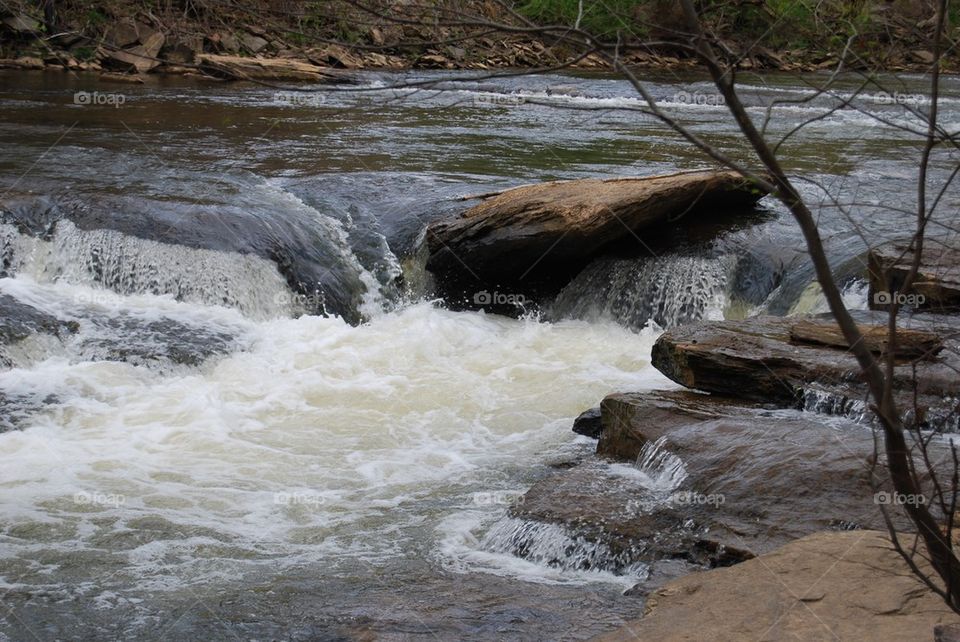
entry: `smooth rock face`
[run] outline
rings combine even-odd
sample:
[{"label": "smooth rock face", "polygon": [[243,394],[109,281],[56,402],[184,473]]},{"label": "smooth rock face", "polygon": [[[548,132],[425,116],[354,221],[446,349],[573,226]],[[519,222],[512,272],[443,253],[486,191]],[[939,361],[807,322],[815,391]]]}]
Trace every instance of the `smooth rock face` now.
[{"label": "smooth rock face", "polygon": [[913,286],[907,291],[902,290],[902,286],[912,266],[914,256],[905,243],[889,243],[873,249],[868,253],[868,267],[870,279],[869,302],[872,309],[886,310],[898,295],[901,304],[916,310],[923,310],[935,312],[960,312],[960,249],[955,248],[956,240],[931,238],[926,239],[921,263]]},{"label": "smooth rock face", "polygon": [[[852,355],[846,348],[791,340],[791,329],[798,320],[779,317],[754,317],[738,321],[702,322],[668,330],[657,341],[652,351],[652,364],[672,380],[689,388],[754,401],[774,403],[786,407],[802,407],[818,395],[833,400],[829,402],[841,410],[866,400],[867,390],[860,378],[860,368]],[[926,358],[916,361],[917,400],[924,426],[938,429],[957,430],[959,423],[955,401],[960,395],[960,378],[956,374],[960,361],[960,340],[956,330],[958,321],[949,317],[915,316],[901,321],[905,327],[936,333],[946,348],[933,361]],[[905,359],[899,361],[894,374],[894,386],[900,410],[913,412],[914,362]],[[884,313],[857,313],[856,318],[859,324],[884,323]]]},{"label": "smooth rock face", "polygon": [[465,212],[460,218],[430,224],[426,236],[429,252],[427,266],[440,280],[497,283],[519,282],[537,272],[570,272],[580,267],[603,247],[632,236],[642,229],[658,224],[681,225],[683,219],[728,206],[750,206],[764,195],[734,172],[698,171],[651,177],[558,181],[519,187],[495,195]]},{"label": "smooth rock face", "polygon": [[[870,465],[874,444],[871,431],[847,421],[839,430],[806,413],[739,405],[687,390],[609,395],[601,404],[604,428],[598,448],[599,455],[638,464],[611,464],[595,459],[556,473],[535,484],[511,510],[516,517],[564,525],[579,535],[639,561],[674,557],[707,565],[726,565],[761,554],[815,531],[885,527],[871,476],[880,492],[891,492],[881,458],[875,470]],[[909,525],[898,509],[889,514],[899,528],[907,530]]]},{"label": "smooth rock face", "polygon": [[722,642],[800,640],[897,642],[932,639],[935,625],[956,625],[960,618],[917,580],[893,548],[886,534],[876,531],[812,534],[758,558],[732,567],[691,574],[666,584],[648,597],[644,618],[627,623],[622,629],[595,639],[610,642],[643,640],[671,642],[706,640]]}]

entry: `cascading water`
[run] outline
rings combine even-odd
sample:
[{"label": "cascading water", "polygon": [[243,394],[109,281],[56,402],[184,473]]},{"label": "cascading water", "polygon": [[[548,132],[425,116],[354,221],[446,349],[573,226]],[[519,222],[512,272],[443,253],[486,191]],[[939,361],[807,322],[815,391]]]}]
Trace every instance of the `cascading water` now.
[{"label": "cascading water", "polygon": [[90,292],[90,301],[107,300],[118,295],[150,294],[171,296],[177,300],[206,305],[220,305],[236,308],[252,318],[265,319],[281,317],[304,311],[273,263],[252,255],[193,248],[141,239],[110,230],[81,231],[69,221],[60,221],[48,241],[21,234],[11,225],[0,225],[4,274],[28,277],[39,283],[67,283],[105,289],[102,293]]},{"label": "cascading water", "polygon": [[699,256],[671,256],[636,259],[601,259],[591,264],[563,289],[551,306],[550,318],[574,317],[590,320],[608,318],[638,330],[651,321],[663,327],[669,327],[698,320],[723,318],[728,280],[735,261],[733,257],[710,258]]}]

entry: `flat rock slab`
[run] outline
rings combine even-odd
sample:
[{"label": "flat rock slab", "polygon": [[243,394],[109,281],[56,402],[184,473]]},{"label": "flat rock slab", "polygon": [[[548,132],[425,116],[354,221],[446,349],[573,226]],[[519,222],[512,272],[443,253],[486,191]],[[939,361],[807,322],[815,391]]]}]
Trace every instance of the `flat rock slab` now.
[{"label": "flat rock slab", "polygon": [[696,171],[649,177],[558,181],[518,187],[496,194],[468,210],[458,218],[434,223],[428,227],[426,238],[429,252],[427,266],[439,279],[494,283],[520,282],[534,271],[571,270],[596,255],[604,247],[634,235],[639,231],[657,224],[683,225],[683,221],[727,206],[751,206],[765,194],[733,171]]},{"label": "flat rock slab", "polygon": [[282,58],[273,59],[253,58],[225,55],[201,54],[196,57],[196,61],[202,70],[212,75],[235,80],[326,82],[338,82],[342,80],[328,69],[304,61]]},{"label": "flat rock slab", "polygon": [[157,59],[165,41],[165,36],[157,31],[143,38],[142,43],[130,49],[121,49],[109,51],[104,59],[103,64],[109,67],[129,72],[146,73],[160,65],[162,61]]},{"label": "flat rock slab", "polygon": [[[742,406],[689,391],[659,391],[610,395],[601,404],[604,427],[597,453],[631,463],[618,465],[591,459],[577,467],[557,472],[534,485],[513,508],[514,516],[564,525],[584,537],[640,561],[667,557],[687,559],[695,563],[724,565],[765,553],[794,539],[827,529],[884,528],[872,480],[881,493],[891,491],[881,460],[874,470],[868,461],[874,451],[872,432],[845,420],[840,430],[807,413]],[[909,528],[900,511],[892,509],[891,516],[900,529]]]},{"label": "flat rock slab", "polygon": [[889,243],[873,249],[868,254],[868,268],[870,281],[869,300],[872,309],[886,309],[895,297],[913,309],[940,312],[960,312],[960,248],[955,247],[956,239],[927,238],[918,271],[913,286],[905,291],[902,286],[912,267],[914,255],[906,243]]},{"label": "flat rock slab", "polygon": [[595,639],[605,642],[645,640],[669,642],[712,640],[722,642],[796,640],[899,642],[906,640],[933,640],[934,626],[958,624],[960,618],[940,599],[919,582],[893,548],[886,534],[874,530],[813,534],[760,557],[732,567],[696,573],[671,581],[649,596],[643,618],[630,622],[619,630]]},{"label": "flat rock slab", "polygon": [[[853,416],[864,411],[867,392],[856,360],[845,347],[796,340],[791,334],[799,320],[792,318],[763,316],[734,321],[709,321],[674,328],[661,335],[652,351],[652,364],[672,380],[689,388],[752,401],[773,403],[786,407],[820,410]],[[931,428],[956,431],[960,422],[957,410],[960,386],[957,370],[960,366],[960,319],[931,315],[917,315],[903,321],[904,327],[939,337],[943,350],[918,360],[904,359],[899,361],[894,373],[894,386],[900,408],[905,411],[913,408],[914,365],[916,369],[918,402],[924,426]],[[855,314],[860,325],[885,323],[885,312]]]}]

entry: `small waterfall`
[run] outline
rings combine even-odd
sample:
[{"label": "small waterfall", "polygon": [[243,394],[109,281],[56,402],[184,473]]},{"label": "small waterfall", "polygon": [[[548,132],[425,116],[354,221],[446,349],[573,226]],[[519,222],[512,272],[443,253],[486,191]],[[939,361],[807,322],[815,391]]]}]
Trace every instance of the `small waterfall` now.
[{"label": "small waterfall", "polygon": [[846,417],[856,422],[861,422],[870,418],[870,412],[866,402],[862,399],[852,399],[845,395],[816,387],[810,387],[803,390],[803,410],[820,414]]},{"label": "small waterfall", "polygon": [[480,548],[490,552],[509,555],[554,568],[569,571],[604,571],[619,575],[638,576],[642,577],[646,570],[646,565],[636,561],[640,551],[627,550],[615,551],[605,545],[572,533],[560,525],[508,517],[495,523],[480,543]]},{"label": "small waterfall", "polygon": [[[169,295],[180,301],[237,308],[252,318],[264,319],[288,316],[304,309],[300,296],[292,294],[273,263],[253,255],[194,248],[141,239],[110,230],[81,231],[68,220],[59,221],[49,241],[22,235],[11,225],[0,224],[4,275],[26,274],[41,284],[62,282],[105,288],[122,295],[142,294]],[[115,295],[104,293],[105,300]]]},{"label": "small waterfall", "polygon": [[547,315],[552,318],[578,318],[586,320],[610,318],[633,329],[640,329],[651,320],[662,327],[671,327],[704,319],[722,319],[725,315],[726,296],[732,272],[736,265],[736,257],[730,255],[717,257],[678,255],[664,255],[637,259],[601,259],[593,262],[562,290],[553,303]]},{"label": "small waterfall", "polygon": [[[803,410],[831,416],[841,416],[856,422],[876,425],[877,419],[864,399],[853,399],[844,394],[819,387],[811,386],[803,390]],[[938,405],[927,407],[921,422],[924,429],[947,433],[960,433],[960,398],[943,398]],[[902,418],[907,425],[912,425],[915,419],[914,410],[910,408],[901,408]]]},{"label": "small waterfall", "polygon": [[648,478],[647,485],[649,489],[654,491],[671,492],[677,489],[687,477],[688,474],[681,458],[666,448],[667,438],[663,436],[655,441],[645,443],[638,454],[635,467]]}]

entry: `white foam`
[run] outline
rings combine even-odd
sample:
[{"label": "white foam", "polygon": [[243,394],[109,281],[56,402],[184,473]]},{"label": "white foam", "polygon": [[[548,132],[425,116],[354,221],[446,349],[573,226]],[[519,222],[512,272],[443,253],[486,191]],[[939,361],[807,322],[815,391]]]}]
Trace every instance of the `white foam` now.
[{"label": "white foam", "polygon": [[[137,518],[161,519],[186,533],[143,542],[124,551],[135,579],[162,583],[160,561],[177,555],[188,574],[202,547],[224,541],[226,569],[255,563],[267,549],[278,565],[356,554],[368,560],[396,555],[406,536],[383,537],[384,527],[404,531],[430,518],[426,505],[443,504],[467,492],[485,488],[486,475],[512,465],[535,466],[574,438],[569,428],[573,417],[613,390],[653,388],[664,381],[647,363],[654,332],[634,333],[614,325],[567,322],[551,324],[472,313],[454,313],[422,303],[354,328],[335,318],[305,317],[250,324],[250,348],[200,370],[166,375],[124,363],[44,361],[31,369],[2,373],[0,384],[28,388],[42,384],[62,393],[62,403],[32,418],[25,431],[0,434],[0,466],[5,471],[0,516],[7,525],[44,521],[94,531],[93,518],[117,519],[107,530],[116,538],[131,529],[141,533]],[[47,543],[64,551],[94,547],[87,534]],[[0,557],[23,553],[22,542],[5,542]],[[77,496],[102,499],[78,505]]]}]

